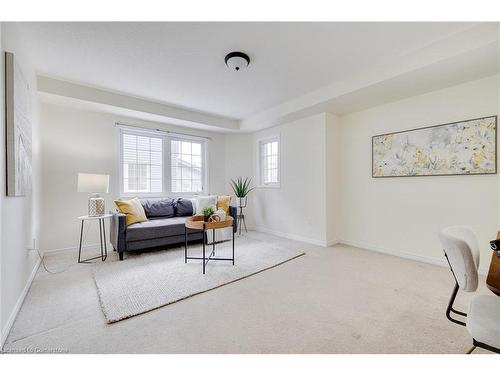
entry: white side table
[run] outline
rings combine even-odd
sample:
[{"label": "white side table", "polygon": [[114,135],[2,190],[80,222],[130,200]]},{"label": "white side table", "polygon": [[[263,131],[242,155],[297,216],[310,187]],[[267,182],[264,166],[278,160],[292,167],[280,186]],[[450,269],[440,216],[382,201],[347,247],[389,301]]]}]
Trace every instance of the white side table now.
[{"label": "white side table", "polygon": [[[92,263],[89,261],[101,258],[101,261],[105,261],[107,257],[107,247],[106,242],[107,244],[105,229],[105,219],[111,217],[111,214],[107,214],[100,216],[81,216],[77,218],[81,221],[80,239],[79,244],[78,263]],[[82,244],[83,239],[84,223],[87,221],[92,221],[97,220],[99,225],[100,247],[101,255],[91,258],[81,260]]]}]

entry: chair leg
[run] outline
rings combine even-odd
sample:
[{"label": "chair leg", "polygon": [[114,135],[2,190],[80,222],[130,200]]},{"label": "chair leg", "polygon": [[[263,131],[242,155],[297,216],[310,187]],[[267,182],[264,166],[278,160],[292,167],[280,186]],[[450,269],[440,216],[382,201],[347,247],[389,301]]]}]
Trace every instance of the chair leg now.
[{"label": "chair leg", "polygon": [[471,354],[476,348],[476,346],[474,345],[465,353],[467,354]]},{"label": "chair leg", "polygon": [[495,347],[479,342],[474,339],[473,340],[473,346],[476,347],[481,348],[494,353],[500,354],[500,348]]}]

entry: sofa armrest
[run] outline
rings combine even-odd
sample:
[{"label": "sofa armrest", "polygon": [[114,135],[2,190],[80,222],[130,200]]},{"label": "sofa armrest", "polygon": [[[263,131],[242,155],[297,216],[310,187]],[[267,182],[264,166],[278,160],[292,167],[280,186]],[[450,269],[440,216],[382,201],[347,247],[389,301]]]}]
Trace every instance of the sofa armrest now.
[{"label": "sofa armrest", "polygon": [[126,250],[126,215],[122,213],[110,212],[112,214],[110,228],[110,240],[115,250],[121,253]]},{"label": "sofa armrest", "polygon": [[233,206],[230,206],[230,214],[233,218],[233,230],[235,234],[237,231],[237,207]]}]

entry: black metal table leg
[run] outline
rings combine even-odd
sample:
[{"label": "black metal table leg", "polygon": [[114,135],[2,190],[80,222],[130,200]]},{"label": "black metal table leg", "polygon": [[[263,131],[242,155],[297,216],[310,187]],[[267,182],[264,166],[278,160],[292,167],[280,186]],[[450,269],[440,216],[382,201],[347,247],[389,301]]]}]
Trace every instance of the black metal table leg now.
[{"label": "black metal table leg", "polygon": [[78,259],[78,263],[81,263],[81,256],[82,244],[83,232],[84,224],[84,220],[81,220],[81,229],[80,233],[79,248]]},{"label": "black metal table leg", "polygon": [[239,235],[241,235],[241,230],[242,226],[241,224],[243,215],[243,211],[241,207],[240,208],[240,214],[238,216],[238,223],[239,231]]},{"label": "black metal table leg", "polygon": [[[232,228],[232,257],[215,257],[216,251],[215,228],[210,228],[207,231],[207,226],[204,222],[201,228],[196,228],[197,233],[202,232],[202,252],[201,256],[188,256],[187,245],[188,245],[187,232],[188,227],[185,227],[184,253],[185,263],[187,263],[187,260],[200,260],[203,262],[202,267],[202,273],[206,275],[206,270],[207,264],[211,261],[231,261],[234,266],[235,262],[235,238],[236,232],[233,225],[227,227]],[[208,245],[207,232],[212,229],[213,239],[212,246],[212,250],[208,249],[210,255],[207,255],[207,246]]]},{"label": "black metal table leg", "polygon": [[205,262],[205,247],[206,237],[205,228],[205,224],[203,224],[203,247],[203,274],[205,274],[206,263]]},{"label": "black metal table leg", "polygon": [[103,217],[96,217],[97,222],[99,226],[99,243],[100,255],[86,259],[82,259],[83,238],[84,226],[87,219],[83,217],[81,219],[81,223],[80,236],[78,250],[78,263],[92,263],[91,260],[101,259],[101,261],[105,261],[107,258],[107,243],[105,223],[105,218],[110,216],[105,216]]},{"label": "black metal table leg", "polygon": [[212,231],[212,243],[213,245],[212,250],[213,248],[212,253],[213,255],[217,255],[215,253],[215,228],[213,228]]},{"label": "black metal table leg", "polygon": [[98,219],[99,230],[100,244],[101,260],[102,260],[104,256],[103,249],[103,239],[102,228],[101,221],[102,220]]},{"label": "black metal table leg", "polygon": [[102,224],[103,238],[104,256],[102,259],[102,261],[105,261],[107,258],[107,243],[105,227],[105,221],[104,219],[100,219],[101,222],[102,220]]}]

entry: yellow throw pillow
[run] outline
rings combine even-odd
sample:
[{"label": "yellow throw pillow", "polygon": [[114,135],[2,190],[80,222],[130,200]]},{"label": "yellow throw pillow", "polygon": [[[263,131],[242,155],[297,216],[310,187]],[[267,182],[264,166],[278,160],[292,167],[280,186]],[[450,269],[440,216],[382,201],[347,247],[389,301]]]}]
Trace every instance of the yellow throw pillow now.
[{"label": "yellow throw pillow", "polygon": [[138,198],[134,198],[130,200],[115,200],[114,202],[117,207],[119,212],[126,214],[126,226],[136,223],[146,221],[148,220],[145,213],[143,206]]},{"label": "yellow throw pillow", "polygon": [[225,211],[226,215],[229,215],[230,217],[230,206],[231,196],[218,196],[217,199],[217,209],[221,209]]}]

